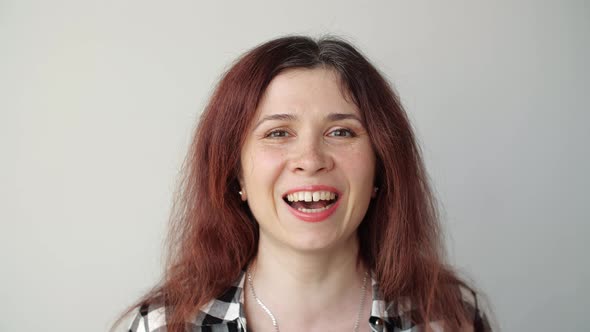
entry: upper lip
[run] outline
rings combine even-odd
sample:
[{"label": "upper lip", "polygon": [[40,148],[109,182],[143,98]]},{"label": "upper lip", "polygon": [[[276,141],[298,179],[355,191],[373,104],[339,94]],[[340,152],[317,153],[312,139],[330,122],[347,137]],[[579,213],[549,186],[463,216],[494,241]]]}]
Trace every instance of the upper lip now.
[{"label": "upper lip", "polygon": [[290,194],[297,192],[306,191],[327,191],[335,193],[339,196],[341,195],[340,191],[334,187],[327,185],[305,185],[294,188],[288,190],[288,191],[284,192],[282,196],[283,198]]}]

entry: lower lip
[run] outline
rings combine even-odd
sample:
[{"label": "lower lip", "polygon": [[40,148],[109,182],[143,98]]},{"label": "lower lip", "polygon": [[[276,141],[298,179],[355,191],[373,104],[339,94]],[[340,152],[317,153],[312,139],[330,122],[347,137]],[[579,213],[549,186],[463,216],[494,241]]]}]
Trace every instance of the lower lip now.
[{"label": "lower lip", "polygon": [[340,197],[336,202],[331,205],[328,209],[319,212],[313,213],[309,213],[297,210],[285,202],[289,210],[294,216],[303,221],[308,222],[320,222],[325,220],[331,215],[332,215],[338,206],[340,201]]}]

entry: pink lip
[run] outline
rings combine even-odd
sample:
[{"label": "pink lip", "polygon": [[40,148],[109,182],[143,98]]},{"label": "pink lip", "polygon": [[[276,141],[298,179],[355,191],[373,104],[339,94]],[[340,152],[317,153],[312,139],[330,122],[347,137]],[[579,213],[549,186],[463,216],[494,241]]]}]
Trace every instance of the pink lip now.
[{"label": "pink lip", "polygon": [[329,208],[323,211],[315,213],[308,213],[300,211],[292,207],[287,203],[285,202],[289,210],[294,216],[303,221],[310,222],[320,222],[326,219],[335,212],[340,202],[341,192],[335,188],[330,186],[320,185],[309,185],[307,186],[303,186],[292,189],[283,194],[283,197],[294,192],[305,191],[328,191],[333,192],[338,194],[338,200]]}]

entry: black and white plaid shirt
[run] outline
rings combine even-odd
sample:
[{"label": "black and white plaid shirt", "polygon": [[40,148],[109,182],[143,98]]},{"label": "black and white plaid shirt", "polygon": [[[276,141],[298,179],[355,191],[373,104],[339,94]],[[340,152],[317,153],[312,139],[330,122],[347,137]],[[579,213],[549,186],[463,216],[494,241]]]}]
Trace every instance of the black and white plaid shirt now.
[{"label": "black and white plaid shirt", "polygon": [[[221,296],[211,301],[200,310],[196,318],[187,324],[191,332],[247,332],[244,305],[244,295],[245,273],[243,272],[237,282]],[[406,300],[405,305],[400,301],[386,303],[381,297],[378,283],[372,278],[373,298],[369,323],[371,330],[377,332],[418,332],[424,330],[423,324],[416,324],[412,323],[411,317],[416,317],[416,313]],[[153,305],[140,307],[129,327],[128,332],[166,332],[166,307]],[[478,304],[478,299],[475,293],[462,289],[464,301],[472,314],[474,332],[487,332],[491,331],[489,324],[484,311]],[[429,323],[434,332],[444,331],[438,322],[434,321]]]}]

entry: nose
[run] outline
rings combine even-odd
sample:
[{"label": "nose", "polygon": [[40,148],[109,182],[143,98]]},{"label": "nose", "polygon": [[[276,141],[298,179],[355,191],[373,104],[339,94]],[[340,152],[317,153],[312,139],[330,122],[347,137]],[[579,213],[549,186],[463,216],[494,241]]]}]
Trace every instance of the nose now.
[{"label": "nose", "polygon": [[310,175],[331,170],[334,165],[333,159],[328,152],[328,147],[319,139],[309,139],[298,142],[290,159],[290,168],[292,172],[301,174]]}]

